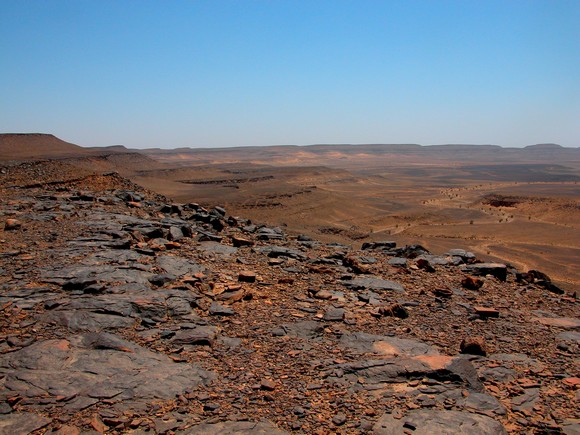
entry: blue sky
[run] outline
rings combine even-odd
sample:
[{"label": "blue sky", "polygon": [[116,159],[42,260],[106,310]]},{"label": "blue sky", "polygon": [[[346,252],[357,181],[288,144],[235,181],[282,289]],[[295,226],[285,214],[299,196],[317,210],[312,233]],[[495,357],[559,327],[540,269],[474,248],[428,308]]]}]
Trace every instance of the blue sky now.
[{"label": "blue sky", "polygon": [[0,0],[0,132],[46,132],[84,146],[123,144],[129,147],[208,147],[289,144],[338,143],[467,143],[518,146],[547,142],[580,147],[580,0],[569,0],[352,1],[250,0],[167,1],[133,0]]}]

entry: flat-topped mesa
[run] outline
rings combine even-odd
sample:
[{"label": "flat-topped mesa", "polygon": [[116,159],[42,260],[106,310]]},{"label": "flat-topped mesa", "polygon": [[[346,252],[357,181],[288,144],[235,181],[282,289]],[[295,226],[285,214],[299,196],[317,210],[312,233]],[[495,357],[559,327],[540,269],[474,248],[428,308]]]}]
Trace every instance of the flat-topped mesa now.
[{"label": "flat-topped mesa", "polygon": [[51,134],[37,133],[0,133],[0,161],[40,160],[45,159],[56,159],[79,158],[93,156],[105,156],[115,154],[135,154],[123,146],[119,145],[100,147],[83,147],[63,140]]},{"label": "flat-topped mesa", "polygon": [[31,133],[5,133],[0,135],[0,160],[12,160],[68,157],[82,155],[86,154],[86,150],[79,146],[62,140],[51,134]]}]

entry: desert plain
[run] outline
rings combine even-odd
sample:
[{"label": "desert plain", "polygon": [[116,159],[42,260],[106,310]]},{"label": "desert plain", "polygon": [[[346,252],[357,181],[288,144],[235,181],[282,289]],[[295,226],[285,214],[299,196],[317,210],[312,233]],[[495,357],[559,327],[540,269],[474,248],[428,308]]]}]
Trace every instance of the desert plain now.
[{"label": "desert plain", "polygon": [[505,149],[500,147],[459,145],[424,147],[413,145],[323,145],[319,146],[178,150],[145,150],[144,154],[164,164],[168,168],[139,170],[130,175],[136,182],[182,202],[195,200],[207,204],[222,204],[234,213],[263,222],[284,226],[296,233],[305,233],[322,240],[333,240],[355,246],[367,241],[387,240],[420,244],[436,252],[460,245],[475,252],[482,258],[510,263],[522,270],[540,269],[572,292],[580,282],[578,265],[580,254],[580,150],[545,144],[519,149]]}]

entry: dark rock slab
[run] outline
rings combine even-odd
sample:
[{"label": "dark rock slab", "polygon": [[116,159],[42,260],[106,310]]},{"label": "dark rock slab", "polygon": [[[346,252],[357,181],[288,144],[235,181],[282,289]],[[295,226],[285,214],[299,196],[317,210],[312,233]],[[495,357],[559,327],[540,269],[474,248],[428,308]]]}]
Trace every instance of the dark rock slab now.
[{"label": "dark rock slab", "polygon": [[416,259],[417,261],[422,260],[426,261],[430,266],[441,265],[445,265],[449,264],[449,260],[445,257],[431,254],[425,254],[418,256]]},{"label": "dark rock slab", "polygon": [[177,332],[171,341],[175,344],[186,345],[212,345],[217,337],[218,333],[218,329],[213,326],[199,326],[191,329],[184,329]]},{"label": "dark rock slab", "polygon": [[152,274],[137,268],[118,267],[106,264],[104,265],[80,266],[65,267],[59,270],[46,271],[42,273],[42,278],[44,282],[59,284],[71,290],[79,289],[81,290],[92,283],[133,283],[148,284],[148,281]]},{"label": "dark rock slab", "polygon": [[397,267],[406,267],[407,265],[407,259],[403,257],[392,257],[388,262],[389,265]]},{"label": "dark rock slab", "polygon": [[482,276],[491,275],[502,281],[506,281],[507,277],[507,267],[505,264],[497,263],[478,263],[476,264],[472,264],[466,265],[461,268],[462,271],[468,273],[478,276]]},{"label": "dark rock slab", "polygon": [[569,332],[565,332],[558,334],[557,338],[564,341],[572,341],[578,343],[576,344],[580,344],[580,332],[568,331]]},{"label": "dark rock slab", "polygon": [[361,248],[362,250],[381,249],[394,249],[396,246],[396,242],[392,241],[379,241],[375,242],[367,242],[363,243]]},{"label": "dark rock slab", "polygon": [[265,246],[267,247],[260,248],[259,251],[264,254],[271,258],[286,257],[295,259],[300,260],[305,260],[306,256],[301,252],[297,250],[283,247],[275,246]]},{"label": "dark rock slab", "polygon": [[449,435],[454,434],[461,435],[465,434],[476,435],[491,435],[508,434],[501,423],[489,417],[481,415],[458,411],[444,410],[430,410],[420,409],[410,411],[403,418],[397,419],[391,414],[384,414],[377,422],[373,428],[372,433],[376,435],[397,435],[405,433],[411,433],[415,435]]},{"label": "dark rock slab", "polygon": [[468,262],[475,260],[476,258],[475,254],[471,252],[467,251],[463,249],[451,249],[445,254],[452,257],[458,257],[462,259],[463,261]]},{"label": "dark rock slab", "polygon": [[322,337],[324,332],[324,326],[320,322],[314,321],[300,321],[302,322],[288,323],[284,324],[276,328],[271,333],[276,336],[282,336],[286,335],[293,336],[307,340],[317,339]]},{"label": "dark rock slab", "polygon": [[561,426],[562,432],[563,434],[568,435],[580,435],[580,419],[565,419]]},{"label": "dark rock slab", "polygon": [[[130,250],[99,250],[82,260],[82,264],[88,265],[101,264],[106,262],[113,263],[117,265],[128,264],[134,265],[138,262],[143,261],[145,257],[137,252]],[[138,267],[142,267],[144,271],[150,269],[140,262]]]},{"label": "dark rock slab", "polygon": [[342,284],[348,288],[354,290],[364,290],[387,291],[393,291],[402,293],[405,291],[403,286],[396,282],[389,280],[382,279],[377,277],[368,276],[366,277],[361,277],[348,280],[342,280]]},{"label": "dark rock slab", "polygon": [[187,275],[193,275],[200,272],[202,272],[206,269],[204,267],[184,258],[176,256],[167,255],[163,255],[156,258],[159,267],[163,269],[167,273],[177,277],[181,277]]},{"label": "dark rock slab", "polygon": [[480,371],[480,376],[483,380],[499,382],[507,382],[513,380],[517,378],[517,373],[515,370],[501,366],[496,367],[492,367],[486,368]]},{"label": "dark rock slab", "polygon": [[457,401],[457,404],[475,412],[487,414],[492,413],[499,416],[506,415],[507,411],[503,405],[494,397],[488,394],[484,393],[471,392],[468,396]]},{"label": "dark rock slab", "polygon": [[224,258],[228,258],[232,255],[237,253],[238,249],[235,247],[211,241],[206,241],[208,242],[203,242],[197,247],[200,251],[218,256]]},{"label": "dark rock slab", "polygon": [[0,416],[0,434],[4,435],[25,435],[43,428],[52,422],[52,419],[37,414],[25,412],[26,413],[16,413]]},{"label": "dark rock slab", "polygon": [[536,321],[544,325],[564,329],[580,330],[580,319],[576,318],[562,317],[540,317],[533,319]]},{"label": "dark rock slab", "polygon": [[216,302],[212,302],[210,307],[209,310],[210,315],[219,316],[231,316],[236,314],[234,310],[230,307],[227,307]]},{"label": "dark rock slab", "polygon": [[280,228],[273,228],[263,227],[256,230],[256,235],[259,240],[282,240],[286,237],[283,232]]},{"label": "dark rock slab", "polygon": [[75,310],[81,310],[99,313],[143,318],[144,317],[155,317],[162,318],[167,315],[167,311],[166,300],[163,294],[156,293],[152,291],[134,292],[112,295],[108,294],[91,296],[85,296],[72,299],[66,309]]},{"label": "dark rock slab", "polygon": [[342,335],[339,341],[339,345],[362,353],[373,353],[388,356],[396,356],[403,355],[408,356],[431,355],[438,355],[439,353],[434,347],[425,343],[415,340],[384,336],[374,335],[361,332],[347,333]]},{"label": "dark rock slab", "polygon": [[165,355],[152,352],[118,336],[106,333],[90,333],[72,336],[67,339],[40,341],[20,350],[0,357],[0,401],[16,395],[40,402],[46,395],[96,399],[113,397],[118,400],[148,401],[152,399],[168,399],[183,393],[186,388],[208,382],[215,376],[194,364],[176,363]]},{"label": "dark rock slab", "polygon": [[16,307],[23,309],[30,309],[40,303],[46,303],[47,301],[60,297],[49,287],[21,287],[17,282],[13,282],[14,288],[3,291],[0,297],[0,305],[7,303],[11,303]]},{"label": "dark rock slab", "polygon": [[518,411],[526,411],[531,412],[539,399],[540,389],[538,388],[529,388],[524,390],[524,393],[518,396],[511,398],[512,405],[512,409]]},{"label": "dark rock slab", "polygon": [[358,382],[359,378],[364,378],[366,384],[376,384],[405,382],[411,379],[431,378],[441,381],[449,381],[454,384],[478,392],[483,392],[483,386],[479,380],[476,370],[468,359],[460,357],[454,357],[439,355],[422,355],[414,357],[399,356],[378,360],[363,360],[351,363],[340,364],[335,366],[345,372],[345,377],[354,383]]},{"label": "dark rock slab", "polygon": [[105,314],[83,311],[73,310],[64,310],[60,311],[53,311],[46,314],[43,319],[44,322],[52,322],[66,327],[72,332],[101,331],[127,328],[134,324],[134,319],[117,315]]},{"label": "dark rock slab", "polygon": [[203,435],[234,435],[238,434],[257,435],[286,435],[288,433],[280,429],[271,422],[267,420],[263,420],[259,422],[239,421],[229,421],[210,424],[208,423],[190,427],[188,430],[176,432],[178,434]]},{"label": "dark rock slab", "polygon": [[325,321],[341,321],[344,319],[345,315],[345,311],[343,308],[329,307],[325,312],[323,317]]},{"label": "dark rock slab", "polygon": [[168,239],[172,241],[178,241],[184,238],[184,234],[181,228],[174,226],[170,226],[168,230]]},{"label": "dark rock slab", "polygon": [[488,360],[493,361],[499,363],[503,366],[509,368],[515,367],[519,370],[531,370],[537,372],[543,370],[544,367],[542,363],[532,358],[527,355],[518,353],[510,354],[501,353],[499,354],[493,354],[488,356]]}]

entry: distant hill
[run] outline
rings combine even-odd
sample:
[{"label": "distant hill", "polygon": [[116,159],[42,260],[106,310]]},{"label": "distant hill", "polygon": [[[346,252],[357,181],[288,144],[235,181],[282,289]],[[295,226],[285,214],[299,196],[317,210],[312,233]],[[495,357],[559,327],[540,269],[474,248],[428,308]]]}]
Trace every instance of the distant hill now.
[{"label": "distant hill", "polygon": [[0,161],[17,160],[48,159],[58,159],[79,158],[91,156],[105,156],[121,154],[136,153],[132,151],[121,145],[117,145],[102,147],[84,147],[71,143],[65,141],[51,134],[35,133],[6,133],[0,135]]},{"label": "distant hill", "polygon": [[545,144],[538,144],[526,146],[525,149],[532,150],[559,150],[565,148],[560,145],[552,143],[547,143]]},{"label": "distant hill", "polygon": [[491,163],[495,164],[522,163],[535,163],[580,164],[580,148],[567,148],[554,144],[545,144],[533,145],[523,148],[506,148],[495,145],[480,145],[452,144],[423,146],[415,144],[318,144],[306,146],[295,146],[291,145],[219,148],[146,149],[139,152],[158,160],[173,164],[200,164],[229,161],[284,165],[314,164],[335,167],[352,167],[357,164],[362,167],[381,166],[396,166],[402,163],[409,164],[413,163],[423,165],[456,163],[463,164]]},{"label": "distant hill", "polygon": [[5,134],[0,134],[0,160],[16,160],[38,158],[56,158],[85,155],[88,151],[80,146],[64,141],[51,134],[33,133],[9,133]]}]

